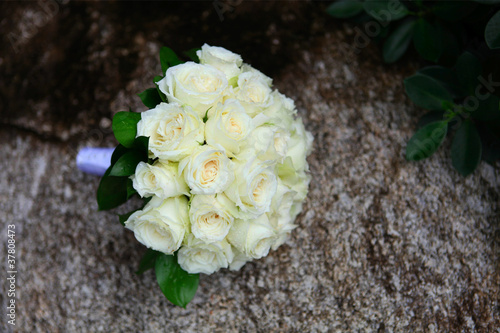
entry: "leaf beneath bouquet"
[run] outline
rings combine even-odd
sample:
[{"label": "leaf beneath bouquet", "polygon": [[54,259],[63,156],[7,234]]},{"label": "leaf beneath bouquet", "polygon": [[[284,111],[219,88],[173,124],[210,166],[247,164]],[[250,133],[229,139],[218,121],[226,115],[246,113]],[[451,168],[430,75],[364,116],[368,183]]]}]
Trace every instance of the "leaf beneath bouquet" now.
[{"label": "leaf beneath bouquet", "polygon": [[131,150],[120,157],[112,167],[110,172],[110,176],[129,176],[135,173],[135,170],[138,163],[142,161],[147,161],[147,156],[145,156],[140,152],[136,150]]},{"label": "leaf beneath bouquet", "polygon": [[141,119],[141,114],[139,113],[122,111],[115,114],[113,118],[112,124],[112,128],[117,141],[126,147],[130,147],[134,142],[137,132],[137,124]]},{"label": "leaf beneath bouquet", "polygon": [[140,262],[138,270],[136,272],[137,275],[141,275],[148,270],[151,269],[155,268],[156,260],[156,258],[162,253],[151,249],[147,249],[146,253],[143,256]]},{"label": "leaf beneath bouquet", "polygon": [[162,47],[160,50],[160,60],[162,71],[164,74],[166,72],[169,67],[175,66],[182,63],[179,59],[175,52],[171,49],[167,47]]},{"label": "leaf beneath bouquet", "polygon": [[185,308],[194,296],[198,287],[199,279],[199,274],[190,274],[183,270],[178,263],[176,255],[172,255],[160,254],[156,260],[155,267],[156,277],[161,290],[168,300],[174,304]]},{"label": "leaf beneath bouquet", "polygon": [[97,192],[98,210],[106,210],[114,208],[124,203],[127,199],[127,186],[128,178],[124,177],[117,177],[109,176],[110,169],[108,169],[101,180]]},{"label": "leaf beneath bouquet", "polygon": [[158,91],[157,88],[149,88],[144,91],[143,92],[138,94],[138,95],[141,99],[144,105],[151,109],[155,107],[160,103],[162,102],[161,96],[160,96]]}]

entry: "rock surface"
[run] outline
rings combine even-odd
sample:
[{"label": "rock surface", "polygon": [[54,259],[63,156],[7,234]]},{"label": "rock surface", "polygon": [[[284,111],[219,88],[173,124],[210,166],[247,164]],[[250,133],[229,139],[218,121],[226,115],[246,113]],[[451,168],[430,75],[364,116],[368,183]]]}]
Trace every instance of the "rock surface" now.
[{"label": "rock surface", "polygon": [[[376,332],[492,332],[500,328],[499,169],[482,163],[476,173],[464,179],[451,168],[448,149],[443,149],[426,161],[416,164],[404,161],[404,148],[423,110],[416,108],[405,96],[401,81],[417,67],[407,59],[390,67],[382,65],[377,48],[371,44],[356,54],[345,54],[354,37],[353,27],[334,22],[323,14],[325,4],[305,2],[247,2],[218,0],[200,3],[131,3],[57,2],[0,3],[0,12],[7,14],[0,22],[3,46],[0,52],[0,102],[1,122],[0,225],[2,232],[2,258],[6,258],[7,224],[15,224],[17,257],[16,332],[113,332],[126,331],[239,332]],[[239,272],[221,271],[211,276],[201,276],[198,293],[185,310],[171,305],[159,291],[152,271],[138,277],[134,273],[144,249],[118,222],[113,212],[98,212],[94,194],[100,179],[77,171],[74,160],[79,147],[115,145],[109,122],[115,112],[125,109],[144,110],[135,94],[150,86],[151,78],[161,71],[156,52],[165,44],[181,52],[204,43],[223,46],[243,55],[243,59],[274,78],[275,87],[295,100],[306,126],[315,137],[313,154],[309,157],[312,179],[308,199],[289,242],[264,259],[247,264]],[[1,307],[7,307],[7,281],[1,278]],[[2,332],[13,330],[2,313]],[[226,5],[222,22],[214,5]]]}]

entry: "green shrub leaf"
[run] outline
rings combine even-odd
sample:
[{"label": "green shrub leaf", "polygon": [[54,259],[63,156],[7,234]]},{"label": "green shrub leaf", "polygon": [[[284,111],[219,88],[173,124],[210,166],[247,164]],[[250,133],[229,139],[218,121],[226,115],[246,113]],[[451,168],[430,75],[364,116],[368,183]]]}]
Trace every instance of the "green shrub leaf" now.
[{"label": "green shrub leaf", "polygon": [[461,20],[473,12],[477,5],[478,4],[473,2],[467,1],[438,1],[432,6],[431,10],[436,16],[446,21],[452,22]]},{"label": "green shrub leaf", "polygon": [[480,162],[481,158],[481,149],[482,151],[481,141],[477,130],[474,124],[468,119],[464,121],[456,132],[453,140],[451,150],[452,160],[452,164],[464,177],[472,173],[476,169]]},{"label": "green shrub leaf", "polygon": [[413,39],[415,48],[417,51],[424,59],[435,62],[439,59],[443,51],[443,47],[442,36],[440,29],[438,29],[426,20],[420,17],[415,23]]},{"label": "green shrub leaf", "polygon": [[198,287],[199,279],[199,274],[190,274],[183,270],[178,263],[176,255],[167,255],[163,253],[157,256],[155,266],[156,277],[161,290],[168,300],[174,304],[185,308],[187,304],[191,301],[195,294]]},{"label": "green shrub leaf", "polygon": [[160,50],[160,61],[163,74],[165,74],[165,73],[169,67],[175,66],[182,63],[179,59],[175,52],[171,49],[167,47],[162,47]]},{"label": "green shrub leaf", "polygon": [[398,60],[404,54],[408,47],[412,39],[413,33],[414,24],[414,20],[410,19],[405,21],[398,26],[386,40],[383,46],[383,58],[386,63],[392,63]]},{"label": "green shrub leaf", "polygon": [[417,131],[409,141],[406,150],[406,159],[410,161],[418,161],[429,157],[437,150],[442,143],[447,133],[447,121],[438,121],[426,125]]},{"label": "green shrub leaf", "polygon": [[430,111],[420,118],[417,124],[417,128],[419,129],[429,124],[434,122],[441,121],[444,119],[444,111]]},{"label": "green shrub leaf", "polygon": [[124,112],[119,112],[114,115],[112,123],[112,129],[114,133],[115,137],[119,143],[128,148],[132,145],[135,139],[137,132],[137,124],[141,118],[141,114],[133,112]]},{"label": "green shrub leaf", "polygon": [[431,66],[420,69],[418,72],[419,74],[430,77],[436,81],[444,87],[451,93],[456,97],[465,97],[465,93],[459,84],[458,79],[456,73],[452,70],[448,68],[440,66]]},{"label": "green shrub leaf", "polygon": [[137,275],[140,275],[147,271],[147,270],[155,268],[156,259],[161,253],[157,251],[151,249],[147,249],[146,253],[143,256],[139,264],[138,270],[136,272]]},{"label": "green shrub leaf", "polygon": [[477,57],[472,54],[468,52],[463,52],[457,60],[455,67],[457,74],[458,79],[461,85],[466,92],[471,95],[474,96],[476,88],[478,84],[478,78],[482,73],[482,67],[481,63]]},{"label": "green shrub leaf", "polygon": [[473,1],[478,3],[492,5],[496,4],[500,4],[500,0],[473,0]]},{"label": "green shrub leaf", "polygon": [[484,121],[488,121],[500,118],[500,98],[495,95],[490,95],[487,99],[480,101],[477,110],[471,112],[471,116],[476,119]]},{"label": "green shrub leaf", "polygon": [[414,103],[423,108],[431,110],[443,110],[443,103],[452,103],[453,99],[451,93],[446,90],[441,84],[430,77],[418,73],[409,77],[404,80],[405,90],[408,95]]},{"label": "green shrub leaf", "polygon": [[353,1],[346,0],[334,2],[327,7],[326,12],[330,15],[336,18],[350,18],[355,16],[360,13],[363,9],[363,4],[357,0]]},{"label": "green shrub leaf", "polygon": [[490,164],[494,166],[497,160],[500,160],[500,120],[495,121],[486,123],[476,123],[477,128],[481,139],[482,147],[482,153],[481,158]]},{"label": "green shrub leaf", "polygon": [[151,109],[155,107],[160,103],[162,102],[162,100],[160,96],[157,88],[149,88],[144,91],[143,92],[138,94],[138,95],[145,106]]},{"label": "green shrub leaf", "polygon": [[486,26],[485,31],[485,38],[486,42],[490,49],[496,49],[500,48],[500,11],[498,11],[489,21]]},{"label": "green shrub leaf", "polygon": [[398,20],[404,17],[408,14],[408,11],[404,5],[398,0],[388,0],[384,1],[378,0],[368,0],[363,3],[363,7],[366,13],[367,13],[378,21],[381,22],[386,22]]}]

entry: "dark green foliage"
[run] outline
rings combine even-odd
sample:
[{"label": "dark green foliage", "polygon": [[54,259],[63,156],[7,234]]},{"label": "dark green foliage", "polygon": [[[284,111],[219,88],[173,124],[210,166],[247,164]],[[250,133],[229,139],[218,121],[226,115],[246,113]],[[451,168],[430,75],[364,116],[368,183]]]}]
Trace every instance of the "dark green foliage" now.
[{"label": "dark green foliage", "polygon": [[[417,161],[429,157],[439,148],[449,130],[455,132],[452,144],[451,154],[453,165],[464,177],[473,172],[482,158],[489,163],[495,163],[500,157],[500,55],[494,49],[500,48],[500,0],[450,1],[417,1],[365,0],[350,4],[335,2],[329,7],[328,14],[338,18],[351,18],[354,22],[365,23],[366,38],[383,44],[382,50],[383,58],[386,63],[396,62],[410,49],[414,49],[424,60],[434,64],[421,69],[415,74],[404,80],[405,91],[410,99],[418,106],[431,111],[421,118],[418,125],[418,130],[408,143],[406,151],[407,160]],[[409,47],[413,40],[413,48]],[[371,24],[371,30],[366,29]],[[348,8],[348,15],[344,14]]]},{"label": "dark green foliage", "polygon": [[189,274],[181,268],[177,261],[177,255],[168,255],[161,253],[156,257],[155,266],[156,278],[161,290],[168,300],[174,304],[185,308],[187,304],[191,301],[195,294],[198,287],[199,279],[199,274]]}]

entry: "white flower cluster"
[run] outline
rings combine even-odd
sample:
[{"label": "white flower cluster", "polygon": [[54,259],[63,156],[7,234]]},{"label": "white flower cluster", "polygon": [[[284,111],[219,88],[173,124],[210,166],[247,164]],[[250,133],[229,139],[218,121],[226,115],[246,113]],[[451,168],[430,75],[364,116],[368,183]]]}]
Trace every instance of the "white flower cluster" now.
[{"label": "white flower cluster", "polygon": [[188,62],[169,68],[164,78],[156,84],[167,97],[169,103],[161,103],[154,108],[142,113],[137,128],[137,136],[149,136],[149,156],[155,163],[139,163],[132,178],[134,187],[141,197],[153,197],[143,209],[132,214],[126,222],[126,227],[133,230],[138,241],[150,248],[168,254],[178,251],[178,263],[186,272],[211,274],[221,268],[237,270],[250,260],[261,258],[284,243],[294,225],[295,218],[301,212],[310,179],[306,157],[311,151],[312,135],[306,131],[300,118],[295,118],[296,110],[293,101],[272,88],[272,80],[247,64],[243,64],[240,56],[220,47],[213,47],[205,44],[197,54],[201,63]]}]

